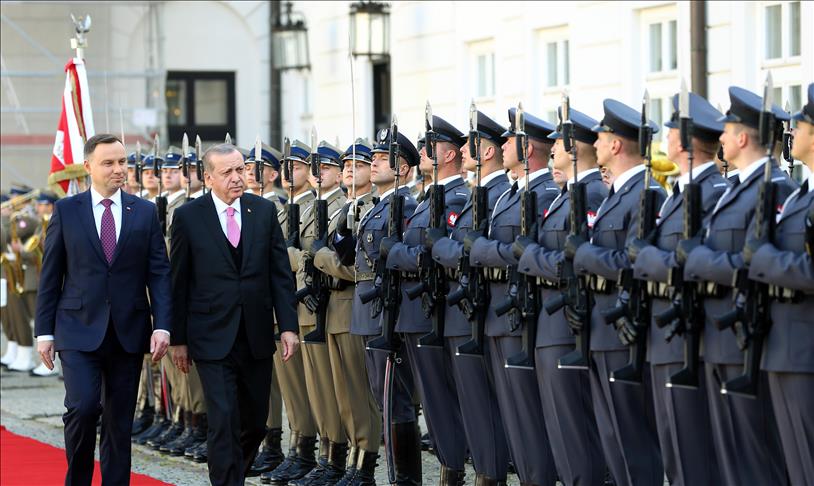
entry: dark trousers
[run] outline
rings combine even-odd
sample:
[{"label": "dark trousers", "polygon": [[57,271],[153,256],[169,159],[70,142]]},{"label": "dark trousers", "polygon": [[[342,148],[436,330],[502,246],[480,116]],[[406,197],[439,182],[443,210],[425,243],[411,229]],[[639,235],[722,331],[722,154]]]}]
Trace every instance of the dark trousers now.
[{"label": "dark trousers", "polygon": [[90,485],[93,476],[97,421],[101,413],[102,420],[100,450],[102,485],[128,485],[130,480],[131,452],[130,436],[135,409],[142,355],[127,353],[122,347],[116,335],[113,325],[109,322],[107,333],[99,348],[90,352],[71,350],[60,351],[66,395],[64,403],[67,411],[63,416],[66,452],[68,467],[65,482],[66,486]]},{"label": "dark trousers", "polygon": [[488,338],[489,353],[494,377],[497,400],[504,423],[510,453],[521,482],[537,485],[552,485],[556,483],[557,473],[555,463],[546,431],[546,426],[535,373],[531,371],[505,368],[505,360],[522,350],[521,337],[502,336]]},{"label": "dark trousers", "polygon": [[642,384],[638,385],[609,381],[610,372],[628,364],[629,350],[617,351],[592,351],[593,365],[590,376],[593,401],[598,430],[606,461],[618,485],[628,484],[632,486],[662,484],[664,475],[655,421],[651,386],[650,365],[646,364],[643,373]]},{"label": "dark trousers", "polygon": [[204,392],[207,410],[208,428],[207,439],[209,476],[211,484],[217,486],[227,486],[242,485],[260,444],[264,438],[273,365],[272,358],[254,359],[242,324],[230,353],[222,360],[195,360]]},{"label": "dark trousers", "polygon": [[[392,400],[392,416],[391,420],[393,424],[411,423],[416,421],[416,410],[413,398],[413,393],[415,386],[407,352],[402,348],[398,354],[396,362]],[[383,402],[385,387],[385,373],[387,362],[387,352],[365,350],[365,359],[369,383],[375,401],[380,411],[384,413]],[[365,336],[366,343],[380,336]]]},{"label": "dark trousers", "polygon": [[456,386],[451,370],[450,357],[444,348],[428,347],[418,347],[418,341],[425,333],[404,333],[404,345],[409,356],[414,378],[418,389],[428,429],[434,445],[437,457],[442,465],[459,471],[464,469],[467,449],[467,438],[464,431]]},{"label": "dark trousers", "polygon": [[722,479],[721,483],[726,485],[763,484],[779,485],[786,484],[786,475],[782,450],[769,391],[768,378],[766,372],[761,372],[757,398],[753,399],[734,395],[724,395],[720,393],[722,383],[740,375],[744,369],[742,365],[715,364],[706,362],[705,367],[707,391],[714,444]]},{"label": "dark trousers", "polygon": [[779,372],[768,372],[769,388],[783,449],[784,457],[792,486],[814,484],[814,374],[810,373],[796,372],[787,373]]},{"label": "dark trousers", "polygon": [[484,346],[484,357],[462,356],[454,356],[456,348],[470,340],[469,336],[447,338],[447,352],[450,356],[453,375],[457,391],[463,424],[472,457],[473,466],[476,472],[504,482],[507,474],[509,454],[503,423],[495,391],[493,375],[490,365],[489,348]]},{"label": "dark trousers", "polygon": [[573,351],[574,345],[558,345],[535,348],[536,372],[546,429],[560,480],[565,486],[600,486],[604,484],[606,466],[595,419],[591,395],[589,371],[585,370],[559,369],[557,365],[559,358]]},{"label": "dark trousers", "polygon": [[689,389],[676,387],[667,388],[666,383],[671,375],[683,368],[683,363],[652,364],[653,396],[660,447],[666,475],[670,484],[675,486],[714,485],[722,482],[713,445],[704,373],[699,373],[699,389]]}]

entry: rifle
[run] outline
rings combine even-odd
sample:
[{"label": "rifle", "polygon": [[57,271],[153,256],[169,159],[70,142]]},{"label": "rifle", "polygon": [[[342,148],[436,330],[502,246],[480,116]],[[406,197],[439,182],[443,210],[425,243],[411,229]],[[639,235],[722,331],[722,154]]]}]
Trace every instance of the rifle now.
[{"label": "rifle", "polygon": [[202,143],[199,135],[196,135],[195,151],[196,157],[196,173],[199,180],[202,184],[202,194],[206,194],[207,192],[206,184],[204,176],[204,169],[203,160]]},{"label": "rifle", "polygon": [[[632,266],[620,271],[618,283],[623,292],[629,293],[628,305],[622,305],[600,312],[607,324],[613,324],[617,319],[627,316],[637,330],[637,337],[630,347],[630,358],[627,365],[611,372],[609,380],[637,384],[641,384],[646,354],[647,334],[651,317],[651,299],[647,292],[646,281],[634,278]],[[646,90],[642,103],[641,122],[639,130],[639,140],[640,154],[645,160],[645,171],[644,186],[641,194],[637,238],[644,240],[648,240],[655,227],[657,212],[657,194],[650,186],[652,178],[651,144],[652,130],[647,119],[649,104],[649,95]]]},{"label": "rifle", "polygon": [[[660,314],[654,316],[654,322],[660,329],[671,323],[671,327],[666,336],[668,342],[676,335],[684,335],[684,367],[668,378],[666,386],[695,389],[699,384],[700,341],[705,319],[705,315],[698,285],[694,282],[684,280],[684,264],[670,268],[668,280],[671,291],[671,306]],[[697,235],[702,226],[702,200],[701,187],[693,178],[693,170],[694,154],[692,144],[693,121],[689,109],[689,95],[683,79],[679,97],[680,141],[682,148],[687,152],[689,173],[689,182],[683,188],[684,222],[683,239],[691,239]]]},{"label": "rifle", "polygon": [[185,201],[191,200],[190,193],[191,195],[191,184],[190,173],[189,168],[190,162],[187,156],[188,155],[189,147],[188,137],[186,133],[183,134],[181,153],[182,151],[181,158],[182,157],[180,162],[182,170],[182,175],[187,181],[187,185],[185,193]]},{"label": "rifle", "polygon": [[136,146],[135,171],[135,177],[138,184],[139,192],[138,196],[143,198],[143,179],[142,175],[143,167],[143,163],[142,152],[141,148],[140,141],[136,141]]},{"label": "rifle", "polygon": [[[757,396],[761,360],[764,340],[771,326],[769,284],[748,279],[748,267],[750,262],[746,261],[746,266],[737,270],[733,278],[733,299],[734,309],[711,320],[720,331],[732,326],[738,336],[738,344],[741,350],[745,352],[743,374],[722,384],[720,393],[737,395],[753,398]],[[771,172],[774,164],[772,155],[775,142],[775,128],[776,120],[772,110],[772,78],[769,72],[764,88],[763,108],[759,120],[760,144],[766,147],[768,159],[765,163],[764,178],[759,188],[755,214],[755,222],[754,237],[759,240],[766,238],[771,240],[776,218],[776,185],[772,180]]]},{"label": "rifle", "polygon": [[[539,310],[540,297],[536,277],[520,274],[516,265],[512,265],[510,271],[514,278],[514,283],[510,282],[509,287],[514,285],[516,289],[516,296],[512,299],[515,304],[515,317],[513,331],[519,326],[523,327],[521,351],[515,355],[507,358],[504,367],[534,370],[534,351],[536,342],[537,326],[537,317]],[[518,152],[524,165],[525,188],[521,193],[521,223],[520,232],[521,236],[531,236],[536,233],[537,211],[537,196],[535,192],[530,190],[528,150],[528,140],[525,130],[524,114],[522,104],[518,104],[516,116],[517,125],[515,135],[515,140]]]},{"label": "rifle", "polygon": [[158,217],[162,234],[166,236],[167,232],[167,199],[163,194],[163,186],[161,172],[163,161],[160,157],[159,152],[159,138],[157,133],[154,138],[153,157],[153,170],[154,176],[158,178],[159,189],[155,201],[158,211]]},{"label": "rifle", "polygon": [[[562,290],[560,294],[552,299],[548,299],[543,306],[548,315],[552,315],[567,305],[577,310],[584,316],[581,330],[575,334],[575,347],[573,351],[561,357],[558,361],[558,369],[589,369],[590,339],[590,320],[592,303],[588,293],[587,277],[578,275],[574,268],[573,258],[566,258],[563,262],[560,285]],[[570,190],[570,207],[569,222],[571,235],[580,235],[586,242],[589,238],[587,216],[587,188],[585,183],[576,181],[578,171],[576,146],[573,136],[573,124],[570,118],[570,98],[564,94],[562,108],[562,136],[564,148],[571,156],[574,178],[574,182]]]},{"label": "rifle", "polygon": [[[395,331],[401,299],[401,285],[400,272],[396,270],[387,270],[386,265],[387,256],[380,253],[374,265],[374,287],[368,291],[360,294],[360,302],[366,304],[377,298],[381,299],[382,305],[382,332],[381,336],[368,342],[365,348],[372,351],[381,351],[389,353],[388,358],[395,357],[395,353],[400,349],[401,341]],[[399,193],[399,154],[397,121],[394,115],[390,130],[389,162],[390,166],[395,172],[395,188],[390,200],[388,228],[388,238],[393,238],[400,241],[402,237],[404,216],[403,212],[404,202],[404,196]]]},{"label": "rifle", "polygon": [[299,248],[299,217],[300,213],[298,204],[294,202],[294,161],[291,157],[291,144],[289,138],[285,136],[284,141],[284,162],[283,166],[285,179],[288,181],[289,189],[289,197],[286,205],[287,217],[287,239],[286,243],[288,247]]},{"label": "rifle", "polygon": [[[304,269],[306,285],[296,293],[297,299],[304,304],[308,298],[315,299],[315,312],[316,328],[302,338],[305,344],[317,343],[324,344],[326,340],[326,329],[327,307],[329,296],[329,288],[324,274],[315,266],[313,255],[309,255],[304,262]],[[317,142],[316,129],[312,127],[312,152],[310,158],[311,175],[317,180],[317,198],[313,203],[315,240],[326,240],[328,229],[328,205],[326,200],[322,199],[322,180],[320,160]]]},{"label": "rifle", "polygon": [[[448,305],[458,305],[461,311],[472,326],[471,340],[457,347],[455,356],[483,356],[485,337],[485,322],[488,309],[489,289],[483,270],[470,264],[470,252],[463,249],[458,266],[459,274],[461,279],[459,288],[447,297]],[[488,189],[481,186],[481,172],[482,166],[480,133],[477,127],[478,112],[473,100],[470,107],[470,128],[468,140],[468,146],[470,157],[476,160],[476,184],[472,191],[471,197],[473,230],[484,234],[488,225]]]},{"label": "rifle", "polygon": [[260,186],[260,196],[263,197],[265,193],[264,186],[265,186],[264,175],[264,162],[262,158],[262,142],[259,135],[257,135],[255,143],[255,177],[258,182]]},{"label": "rifle", "polygon": [[[417,347],[443,347],[444,341],[446,298],[448,287],[445,268],[433,260],[430,252],[425,250],[419,255],[419,283],[404,290],[410,300],[421,297],[424,316],[432,319],[432,331],[418,339]],[[429,228],[446,228],[445,213],[445,190],[438,182],[438,165],[435,133],[432,126],[432,114],[430,104],[427,100],[425,111],[426,145],[425,149],[427,154],[433,161],[433,184],[429,189],[429,207],[430,215]]]}]

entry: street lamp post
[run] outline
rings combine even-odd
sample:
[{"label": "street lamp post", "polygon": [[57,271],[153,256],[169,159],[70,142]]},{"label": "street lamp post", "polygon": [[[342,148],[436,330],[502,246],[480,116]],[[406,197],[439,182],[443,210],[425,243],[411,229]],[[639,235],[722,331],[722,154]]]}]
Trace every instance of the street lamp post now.
[{"label": "street lamp post", "polygon": [[275,69],[281,70],[310,69],[309,50],[307,28],[302,14],[292,11],[293,7],[292,2],[285,2],[285,14],[276,17],[272,32],[273,52],[273,65]]}]

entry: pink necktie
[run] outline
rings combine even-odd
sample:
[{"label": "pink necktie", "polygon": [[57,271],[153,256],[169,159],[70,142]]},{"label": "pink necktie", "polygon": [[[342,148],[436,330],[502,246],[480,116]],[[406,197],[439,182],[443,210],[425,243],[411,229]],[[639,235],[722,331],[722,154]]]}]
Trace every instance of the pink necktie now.
[{"label": "pink necktie", "polygon": [[233,207],[226,207],[227,221],[226,225],[227,231],[227,238],[230,243],[233,247],[237,248],[240,240],[240,229],[234,217],[235,211]]}]

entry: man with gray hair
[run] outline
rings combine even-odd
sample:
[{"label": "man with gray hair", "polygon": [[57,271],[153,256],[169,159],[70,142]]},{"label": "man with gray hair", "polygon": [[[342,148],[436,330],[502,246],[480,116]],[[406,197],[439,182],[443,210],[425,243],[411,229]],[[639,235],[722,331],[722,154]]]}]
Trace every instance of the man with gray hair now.
[{"label": "man with gray hair", "polygon": [[209,424],[207,440],[209,476],[212,485],[242,484],[264,435],[275,350],[274,329],[269,317],[273,311],[279,328],[284,362],[296,352],[299,342],[293,278],[287,263],[287,250],[274,203],[260,197],[245,193],[245,165],[242,154],[232,144],[219,144],[204,153],[205,181],[211,192],[177,209],[171,230],[171,255],[174,311],[173,321],[177,327],[172,337],[173,361],[181,371],[188,372],[190,359],[194,360],[203,385]]}]

